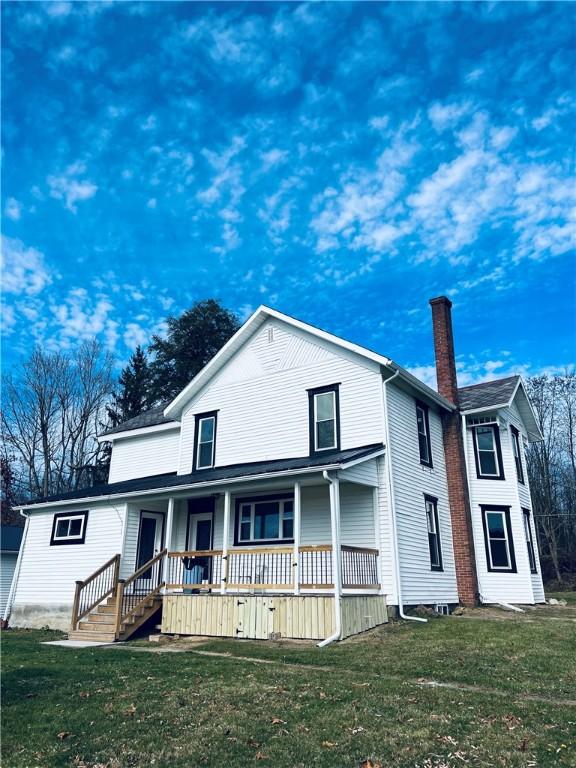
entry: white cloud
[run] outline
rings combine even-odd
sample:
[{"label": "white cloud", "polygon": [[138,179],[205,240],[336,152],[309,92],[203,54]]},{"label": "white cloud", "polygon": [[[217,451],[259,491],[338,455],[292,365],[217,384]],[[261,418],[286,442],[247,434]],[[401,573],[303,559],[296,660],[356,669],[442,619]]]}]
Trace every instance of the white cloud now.
[{"label": "white cloud", "polygon": [[76,202],[84,201],[93,197],[98,190],[97,185],[85,178],[82,178],[85,174],[86,169],[83,163],[77,162],[67,167],[62,175],[52,175],[47,178],[47,182],[50,190],[50,196],[56,199],[64,200],[66,208],[73,213],[77,212]]},{"label": "white cloud", "polygon": [[32,247],[27,247],[18,239],[2,237],[2,289],[4,293],[11,294],[33,296],[39,294],[46,286],[50,284],[55,276],[46,264],[44,254]]},{"label": "white cloud", "polygon": [[21,218],[22,209],[22,205],[19,201],[12,197],[9,197],[6,202],[4,212],[7,218],[15,221]]}]

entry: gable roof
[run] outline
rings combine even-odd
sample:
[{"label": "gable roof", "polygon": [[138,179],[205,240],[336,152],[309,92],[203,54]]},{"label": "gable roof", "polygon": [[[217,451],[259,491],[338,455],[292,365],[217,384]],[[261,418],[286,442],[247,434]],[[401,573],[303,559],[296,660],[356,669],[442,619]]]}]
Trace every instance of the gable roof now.
[{"label": "gable roof", "polygon": [[288,325],[376,363],[393,375],[397,370],[400,377],[408,387],[415,390],[423,397],[434,402],[446,410],[454,410],[454,405],[389,358],[273,309],[261,305],[196,376],[164,409],[164,416],[170,420],[179,418],[187,402],[205,386],[208,382],[263,325],[268,319],[276,319]]},{"label": "gable roof", "polygon": [[514,400],[526,428],[529,440],[537,442],[543,439],[536,416],[527,394],[525,385],[520,375],[513,376],[458,389],[460,408],[462,412],[469,414],[509,407]]},{"label": "gable roof", "polygon": [[385,451],[382,442],[365,446],[336,451],[328,451],[319,456],[288,458],[224,466],[203,470],[197,470],[190,474],[180,475],[173,473],[132,479],[54,495],[22,507],[24,509],[33,508],[56,503],[125,496],[154,491],[182,490],[196,486],[217,485],[227,482],[247,480],[253,480],[259,476],[264,476],[268,479],[298,472],[321,471],[325,469],[344,469],[349,465],[359,463],[381,455]]},{"label": "gable roof", "polygon": [[0,533],[0,550],[3,552],[18,552],[22,538],[24,529],[20,526],[2,525]]},{"label": "gable roof", "polygon": [[513,397],[521,377],[517,375],[502,379],[469,386],[458,389],[458,393],[460,406],[463,411],[467,411],[496,405],[497,404],[509,404]]},{"label": "gable roof", "polygon": [[167,404],[165,403],[161,405],[148,410],[126,421],[121,423],[114,428],[101,434],[100,437],[117,434],[122,432],[145,428],[173,422],[174,420],[164,415],[164,410]]}]

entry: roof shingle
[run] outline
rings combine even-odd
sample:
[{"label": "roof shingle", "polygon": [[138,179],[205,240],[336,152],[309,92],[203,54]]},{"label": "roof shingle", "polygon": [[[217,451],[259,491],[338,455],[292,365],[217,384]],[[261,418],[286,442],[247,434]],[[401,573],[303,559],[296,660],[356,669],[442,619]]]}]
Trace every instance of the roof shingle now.
[{"label": "roof shingle", "polygon": [[383,444],[379,443],[345,450],[327,452],[319,456],[290,458],[225,466],[204,470],[198,470],[185,476],[174,473],[152,476],[107,484],[51,496],[34,503],[34,505],[57,501],[78,500],[142,491],[175,488],[209,482],[223,481],[253,475],[276,474],[294,470],[303,470],[309,468],[321,469],[326,466],[342,464],[369,456],[382,448]]},{"label": "roof shingle", "polygon": [[123,432],[172,422],[177,423],[174,419],[165,417],[163,413],[167,403],[148,410],[139,415],[120,424],[114,428],[105,432],[99,436],[102,437]]},{"label": "roof shingle", "polygon": [[484,408],[508,403],[512,396],[519,380],[520,376],[516,375],[498,380],[487,382],[458,389],[459,401],[461,410],[466,411]]}]

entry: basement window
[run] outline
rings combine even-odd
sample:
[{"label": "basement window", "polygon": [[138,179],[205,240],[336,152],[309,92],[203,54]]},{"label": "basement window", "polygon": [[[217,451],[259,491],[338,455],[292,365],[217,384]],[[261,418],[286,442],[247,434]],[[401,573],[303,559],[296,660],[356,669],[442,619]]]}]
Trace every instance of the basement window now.
[{"label": "basement window", "polygon": [[516,567],[510,517],[510,508],[488,505],[481,506],[488,572],[516,572]]},{"label": "basement window", "polygon": [[68,513],[58,513],[54,515],[50,545],[83,544],[85,540],[86,527],[88,515],[88,511]]},{"label": "basement window", "polygon": [[485,425],[473,427],[475,461],[476,465],[477,477],[480,479],[486,479],[505,480],[504,476],[499,431],[498,425]]}]

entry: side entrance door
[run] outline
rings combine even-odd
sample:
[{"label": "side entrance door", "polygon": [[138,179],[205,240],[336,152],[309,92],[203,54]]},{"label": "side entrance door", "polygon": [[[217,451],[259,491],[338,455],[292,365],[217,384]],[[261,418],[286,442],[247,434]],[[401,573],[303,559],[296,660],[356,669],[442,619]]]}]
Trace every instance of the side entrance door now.
[{"label": "side entrance door", "polygon": [[[164,514],[159,512],[144,511],[141,511],[139,535],[138,540],[138,550],[136,566],[137,570],[161,551],[163,543],[164,525]],[[138,591],[148,591],[158,585],[151,583],[159,566],[157,566],[153,569],[148,569],[137,579],[136,583]]]},{"label": "side entrance door", "polygon": [[[206,498],[189,500],[188,529],[186,550],[203,552],[213,550],[214,498],[208,497]],[[199,555],[190,559],[189,568],[194,569],[194,580],[189,583],[212,583],[213,561],[211,556]]]}]

